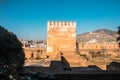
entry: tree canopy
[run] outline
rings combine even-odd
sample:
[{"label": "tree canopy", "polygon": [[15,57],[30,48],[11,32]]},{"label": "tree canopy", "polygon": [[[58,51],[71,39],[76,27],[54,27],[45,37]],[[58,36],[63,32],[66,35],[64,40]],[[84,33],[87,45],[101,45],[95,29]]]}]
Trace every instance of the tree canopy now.
[{"label": "tree canopy", "polygon": [[120,27],[119,25],[117,33],[119,34],[119,38],[118,36],[117,40],[120,48]]},{"label": "tree canopy", "polygon": [[0,27],[0,70],[3,70],[1,71],[0,72],[1,73],[0,76],[3,72],[3,74],[6,73],[9,75],[13,74],[12,73],[11,71],[13,71],[18,72],[21,67],[23,66],[25,58],[25,56],[22,46],[21,42],[19,40],[14,33],[9,31],[1,26]]}]

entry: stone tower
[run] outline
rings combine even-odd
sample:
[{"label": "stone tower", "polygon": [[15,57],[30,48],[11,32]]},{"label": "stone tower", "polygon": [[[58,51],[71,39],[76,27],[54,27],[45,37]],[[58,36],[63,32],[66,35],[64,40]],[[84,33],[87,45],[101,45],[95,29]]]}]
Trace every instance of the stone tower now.
[{"label": "stone tower", "polygon": [[47,52],[53,52],[68,51],[75,51],[76,49],[76,22],[69,22],[65,21],[67,22],[61,21],[63,22],[59,21],[48,21],[47,26]]}]

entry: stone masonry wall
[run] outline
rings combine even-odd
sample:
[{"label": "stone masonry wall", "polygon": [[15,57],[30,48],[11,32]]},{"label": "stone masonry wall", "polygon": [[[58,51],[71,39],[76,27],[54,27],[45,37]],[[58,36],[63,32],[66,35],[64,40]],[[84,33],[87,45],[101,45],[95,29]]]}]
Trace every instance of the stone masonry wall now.
[{"label": "stone masonry wall", "polygon": [[62,21],[64,22],[58,21],[60,22],[54,21],[48,21],[47,26],[47,52],[53,52],[68,51],[75,51],[76,47],[76,22],[66,22]]}]

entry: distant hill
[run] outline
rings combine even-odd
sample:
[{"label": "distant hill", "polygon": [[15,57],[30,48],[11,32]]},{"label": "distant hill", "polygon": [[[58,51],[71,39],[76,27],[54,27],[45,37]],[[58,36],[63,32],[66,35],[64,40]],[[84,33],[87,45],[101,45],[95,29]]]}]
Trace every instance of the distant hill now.
[{"label": "distant hill", "polygon": [[89,32],[81,34],[78,34],[77,37],[77,42],[92,42],[90,43],[95,42],[115,42],[117,37],[118,37],[118,35],[116,31],[104,29],[100,29],[92,32]]}]

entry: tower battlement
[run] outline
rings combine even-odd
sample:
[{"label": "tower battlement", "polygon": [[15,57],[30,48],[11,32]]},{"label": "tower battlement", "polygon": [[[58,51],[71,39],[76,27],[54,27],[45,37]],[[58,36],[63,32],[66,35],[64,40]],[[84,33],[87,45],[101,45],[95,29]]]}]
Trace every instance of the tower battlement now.
[{"label": "tower battlement", "polygon": [[74,21],[48,21],[47,25],[48,27],[48,29],[53,28],[70,28],[68,27],[76,28],[76,22]]},{"label": "tower battlement", "polygon": [[67,51],[75,51],[76,47],[76,22],[74,21],[48,21],[47,26],[47,30],[48,28],[47,33],[47,52],[52,52]]}]

